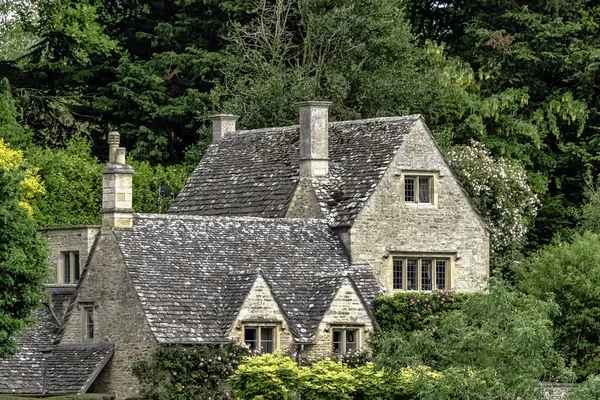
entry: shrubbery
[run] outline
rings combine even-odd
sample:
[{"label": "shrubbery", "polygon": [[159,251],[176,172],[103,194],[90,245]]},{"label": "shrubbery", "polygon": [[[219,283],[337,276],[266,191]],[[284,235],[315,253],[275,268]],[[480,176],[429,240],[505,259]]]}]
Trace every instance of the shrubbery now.
[{"label": "shrubbery", "polygon": [[429,316],[424,326],[411,332],[389,331],[378,341],[374,361],[378,367],[391,370],[398,370],[408,365],[427,366],[443,374],[434,386],[421,390],[422,398],[445,399],[487,398],[514,399],[519,396],[523,399],[534,398],[539,392],[539,380],[546,378],[572,378],[562,365],[562,360],[554,350],[550,316],[557,310],[554,304],[517,293],[503,284],[493,283],[489,289],[489,293],[470,297],[463,302],[460,308],[443,314],[438,318]]},{"label": "shrubbery", "polygon": [[229,342],[223,345],[212,345],[190,346],[181,345],[165,346],[159,346],[150,360],[137,363],[134,367],[133,372],[143,385],[143,398],[158,400],[176,399],[209,398],[214,400],[230,398],[230,394],[224,383],[227,378],[233,374],[244,357],[253,356],[254,352],[249,351],[247,346],[233,342]]},{"label": "shrubbery", "polygon": [[567,361],[580,378],[600,373],[600,235],[588,232],[581,235],[575,235],[570,242],[563,242],[548,246],[527,262],[519,273],[518,288],[540,299],[550,298],[560,306],[560,313],[555,313],[552,317],[557,346]]},{"label": "shrubbery", "polygon": [[266,400],[281,400],[299,397],[304,400],[355,400],[409,400],[418,398],[417,393],[423,388],[430,384],[441,376],[427,367],[405,368],[398,371],[376,370],[373,364],[369,362],[356,368],[351,368],[339,362],[327,360],[321,361],[309,366],[298,367],[290,358],[280,353],[276,353],[253,358],[246,358],[237,371],[229,380],[235,396],[241,400],[261,399]]},{"label": "shrubbery", "polygon": [[384,332],[393,331],[401,333],[406,333],[421,329],[426,326],[430,318],[438,317],[450,311],[459,309],[462,303],[469,298],[475,296],[480,296],[483,294],[477,294],[457,293],[437,290],[429,293],[421,292],[407,293],[397,293],[392,296],[381,296],[375,299],[373,306],[375,317],[379,325]]}]

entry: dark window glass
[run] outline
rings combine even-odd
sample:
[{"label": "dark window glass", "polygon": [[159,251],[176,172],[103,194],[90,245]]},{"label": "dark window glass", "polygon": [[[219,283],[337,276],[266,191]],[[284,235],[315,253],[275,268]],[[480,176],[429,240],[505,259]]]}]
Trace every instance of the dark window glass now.
[{"label": "dark window glass", "polygon": [[430,178],[428,177],[420,177],[419,180],[419,203],[430,203]]},{"label": "dark window glass", "polygon": [[356,351],[357,347],[357,339],[358,334],[356,330],[346,330],[346,352],[352,352]]},{"label": "dark window glass", "polygon": [[79,253],[77,252],[75,253],[74,254],[74,271],[75,279],[76,283],[79,279],[80,277],[80,262]]},{"label": "dark window glass", "polygon": [[268,328],[262,327],[261,330],[260,344],[264,353],[273,353],[274,351],[274,328]]},{"label": "dark window glass", "polygon": [[418,288],[417,284],[418,270],[418,259],[407,259],[407,290],[417,290]]},{"label": "dark window glass", "polygon": [[403,287],[403,259],[394,258],[393,261],[393,289],[402,289]]},{"label": "dark window glass", "polygon": [[421,270],[422,268],[421,280],[422,290],[431,290],[432,288],[432,260],[430,259],[422,259],[421,262]]},{"label": "dark window glass", "polygon": [[244,338],[244,342],[251,348],[249,349],[256,349],[258,346],[258,333],[256,328],[245,328]]},{"label": "dark window glass", "polygon": [[64,283],[70,283],[71,281],[71,266],[70,253],[66,253],[62,256],[64,256]]},{"label": "dark window glass", "polygon": [[436,285],[437,289],[445,289],[446,287],[446,269],[447,261],[445,260],[437,260],[436,263]]},{"label": "dark window glass", "polygon": [[405,201],[408,202],[415,202],[415,179],[413,178],[405,177]]},{"label": "dark window glass", "polygon": [[86,338],[89,339],[93,339],[94,337],[94,313],[93,308],[86,308],[86,334],[87,334]]},{"label": "dark window glass", "polygon": [[341,353],[342,351],[342,337],[343,331],[341,330],[333,330],[333,351],[336,352]]}]

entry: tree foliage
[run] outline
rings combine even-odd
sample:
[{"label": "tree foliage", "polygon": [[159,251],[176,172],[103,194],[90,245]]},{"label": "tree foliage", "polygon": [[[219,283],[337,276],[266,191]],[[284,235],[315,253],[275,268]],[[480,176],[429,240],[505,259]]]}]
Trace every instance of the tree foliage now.
[{"label": "tree foliage", "polygon": [[587,232],[573,236],[572,241],[559,242],[544,248],[524,265],[518,281],[520,289],[542,300],[550,296],[560,306],[560,313],[554,315],[553,319],[557,345],[567,362],[572,367],[579,377],[585,377],[591,374],[597,374],[600,370],[600,290],[598,290],[600,273],[600,236],[594,233]]},{"label": "tree foliage", "polygon": [[444,313],[437,318],[433,316],[425,327],[408,333],[392,332],[386,334],[379,340],[374,360],[379,367],[395,370],[411,365],[422,365],[430,367],[442,374],[439,380],[423,392],[423,398],[443,399],[494,398],[500,399],[539,398],[539,380],[568,374],[563,368],[562,360],[554,350],[550,316],[557,311],[554,305],[513,291],[503,284],[495,282],[490,287],[487,295],[468,298],[459,309]]},{"label": "tree foliage", "polygon": [[0,138],[0,357],[4,357],[15,350],[14,337],[26,328],[31,321],[31,312],[41,305],[45,297],[43,284],[47,276],[47,248],[45,242],[37,236],[36,225],[28,214],[28,208],[23,206],[22,198],[23,182],[30,178],[23,164],[21,152],[9,149]]}]

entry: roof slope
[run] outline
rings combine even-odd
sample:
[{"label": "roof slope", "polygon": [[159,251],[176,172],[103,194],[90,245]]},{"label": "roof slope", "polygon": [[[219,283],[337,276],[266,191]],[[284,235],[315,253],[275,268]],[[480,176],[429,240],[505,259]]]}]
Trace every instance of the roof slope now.
[{"label": "roof slope", "polygon": [[14,356],[0,360],[0,393],[14,394],[85,393],[113,353],[113,344],[87,344],[51,346],[59,329],[58,322],[48,306],[44,306],[35,311],[36,324],[18,340],[19,352]]},{"label": "roof slope", "polygon": [[246,217],[215,217],[135,214],[133,228],[114,231],[151,329],[159,342],[199,342],[224,340],[258,274],[262,274],[285,315],[297,342],[311,342],[316,327],[342,282],[341,277],[347,275],[350,268],[340,241],[324,220],[250,218]]},{"label": "roof slope", "polygon": [[[299,180],[299,126],[241,131],[222,139],[220,143],[211,145],[170,210],[174,214],[237,216],[251,216],[275,218],[284,217]],[[350,121],[329,123],[329,138],[330,178],[312,180],[324,214],[332,226],[349,226],[373,191],[408,133],[419,116],[409,116]]]},{"label": "roof slope", "polygon": [[43,385],[44,351],[50,348],[59,328],[59,324],[48,306],[42,306],[34,312],[35,323],[17,342],[20,351],[13,356],[5,359],[0,359],[0,393],[31,394],[42,393]]}]

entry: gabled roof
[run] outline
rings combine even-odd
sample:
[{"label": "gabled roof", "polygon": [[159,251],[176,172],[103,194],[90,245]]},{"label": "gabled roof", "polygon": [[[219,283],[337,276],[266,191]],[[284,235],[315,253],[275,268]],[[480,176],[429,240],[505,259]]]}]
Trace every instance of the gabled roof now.
[{"label": "gabled roof", "polygon": [[263,276],[287,319],[288,325],[299,343],[309,343],[318,324],[350,268],[341,242],[325,221],[300,219],[275,219],[244,217],[217,217],[134,214],[133,229],[114,230],[118,243],[150,327],[157,340],[164,343],[188,343],[226,340],[228,331],[238,314],[243,302],[259,274]]},{"label": "gabled roof", "polygon": [[42,393],[43,387],[44,351],[50,348],[59,328],[59,324],[48,306],[42,306],[34,312],[35,324],[17,340],[17,344],[20,350],[17,354],[8,358],[0,359],[0,393],[31,394]]},{"label": "gabled roof", "polygon": [[44,306],[35,311],[36,323],[18,341],[19,352],[13,356],[0,360],[0,393],[13,394],[52,394],[69,393],[78,394],[86,392],[113,353],[113,344],[87,344],[51,346],[59,329],[59,324],[54,315],[48,306]]},{"label": "gabled roof", "polygon": [[[299,126],[290,126],[237,132],[210,146],[203,158],[170,209],[171,214],[234,216],[249,216],[275,218],[284,217],[299,181]],[[350,226],[360,210],[372,193],[406,136],[420,116],[409,116],[337,122],[329,123],[329,142],[330,178],[312,180],[324,215],[332,226]]]}]

